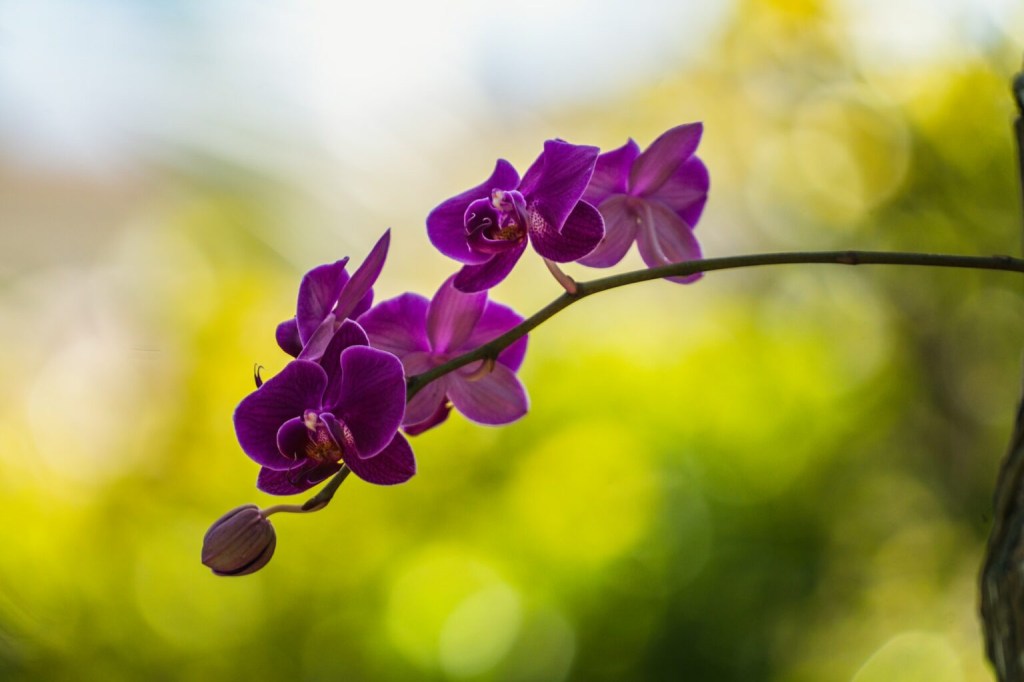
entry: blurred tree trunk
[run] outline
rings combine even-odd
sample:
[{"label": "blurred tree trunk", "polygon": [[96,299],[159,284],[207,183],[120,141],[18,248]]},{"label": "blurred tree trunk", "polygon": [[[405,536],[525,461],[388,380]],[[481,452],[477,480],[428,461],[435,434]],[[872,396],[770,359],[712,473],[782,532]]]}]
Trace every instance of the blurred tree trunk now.
[{"label": "blurred tree trunk", "polygon": [[[1024,682],[1024,397],[1018,409],[1012,440],[998,476],[995,490],[993,523],[981,576],[981,611],[987,654],[995,669],[998,679],[1003,682]],[[1018,108],[1018,116],[1015,125],[1022,196],[1024,201],[1024,71],[1014,79],[1013,89]]]}]

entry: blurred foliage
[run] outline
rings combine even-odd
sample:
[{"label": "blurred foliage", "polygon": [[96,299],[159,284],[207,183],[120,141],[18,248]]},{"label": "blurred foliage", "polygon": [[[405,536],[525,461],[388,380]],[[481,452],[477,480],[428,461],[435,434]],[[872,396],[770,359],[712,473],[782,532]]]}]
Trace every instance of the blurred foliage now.
[{"label": "blurred foliage", "polygon": [[[256,469],[235,444],[229,414],[250,386],[253,359],[274,373],[285,363],[273,340],[274,325],[291,311],[301,266],[284,261],[264,238],[268,232],[301,229],[280,224],[265,187],[201,176],[167,178],[176,191],[160,197],[86,269],[42,273],[7,282],[0,293],[7,318],[0,345],[12,364],[0,404],[0,493],[5,501],[4,551],[0,553],[0,678],[14,680],[807,680],[988,680],[976,614],[975,580],[989,523],[990,496],[1019,386],[1021,297],[1012,274],[913,269],[790,267],[711,274],[691,288],[649,283],[583,302],[535,331],[523,373],[533,404],[527,419],[498,431],[459,418],[414,440],[420,472],[408,485],[384,490],[350,479],[328,510],[308,516],[277,515],[278,553],[266,570],[244,579],[217,579],[198,563],[202,534],[224,510],[245,502],[272,503],[252,488]],[[741,3],[714,51],[665,81],[554,115],[570,139],[612,146],[631,134],[643,145],[674,122],[703,118],[714,193],[700,230],[710,253],[847,247],[987,254],[1014,252],[1021,232],[1007,80],[1017,57],[997,41],[989,53],[960,55],[939,71],[873,73],[856,66],[839,12],[825,2],[749,2]],[[450,266],[440,256],[402,250],[422,229],[413,215],[395,229],[396,252],[381,281],[387,296],[398,292],[390,276],[430,293],[438,280],[416,275],[426,258],[431,276]],[[494,295],[528,312],[558,290],[534,272],[520,273]],[[325,244],[322,261],[347,255]],[[382,226],[349,243],[370,244]]]}]

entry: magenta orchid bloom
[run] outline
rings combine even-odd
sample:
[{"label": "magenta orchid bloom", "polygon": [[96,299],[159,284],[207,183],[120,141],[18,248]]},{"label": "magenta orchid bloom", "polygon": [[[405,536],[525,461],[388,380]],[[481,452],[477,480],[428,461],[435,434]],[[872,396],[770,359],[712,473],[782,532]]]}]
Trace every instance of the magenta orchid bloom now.
[{"label": "magenta orchid bloom", "polygon": [[542,257],[560,263],[578,260],[593,250],[604,234],[603,220],[595,207],[580,199],[590,180],[599,151],[596,147],[574,145],[560,140],[545,141],[543,152],[520,180],[519,175],[509,162],[499,159],[491,176],[483,183],[443,202],[429,214],[426,221],[430,240],[443,254],[465,264],[453,281],[458,290],[468,293],[483,291],[496,285],[507,276],[524,252],[529,241]]},{"label": "magenta orchid bloom", "polygon": [[395,355],[369,347],[366,334],[357,323],[347,320],[342,322],[317,362],[301,359],[291,361],[283,370],[241,401],[234,414],[235,433],[244,452],[262,467],[256,485],[263,492],[279,495],[299,494],[336,473],[345,464],[359,477],[373,484],[390,485],[405,482],[415,473],[415,459],[409,443],[398,431],[404,416],[406,388],[402,365]]},{"label": "magenta orchid bloom", "polygon": [[336,331],[346,319],[355,319],[371,307],[373,296],[372,287],[380,274],[389,249],[390,233],[388,229],[373,247],[366,259],[350,277],[346,269],[348,257],[331,264],[321,265],[309,271],[302,279],[299,290],[296,316],[278,325],[276,336],[278,344],[288,354],[299,359],[318,360]]},{"label": "magenta orchid bloom", "polygon": [[[400,358],[407,374],[411,376],[428,370],[494,339],[520,323],[524,319],[509,308],[488,300],[487,292],[463,293],[454,286],[455,275],[444,282],[431,301],[420,295],[408,293],[378,304],[360,318],[373,347],[392,353]],[[522,417],[528,409],[527,393],[514,373],[521,367],[528,339],[524,336],[502,351],[493,363],[474,362],[425,385],[408,403],[403,424],[411,436],[444,422],[452,405],[473,422],[492,425],[509,423]]]},{"label": "magenta orchid bloom", "polygon": [[[606,233],[600,244],[579,262],[590,267],[610,267],[622,259],[635,240],[641,256],[649,268],[701,258],[701,251],[693,230],[704,208],[709,187],[709,175],[702,161],[694,155],[702,134],[702,123],[692,123],[675,127],[662,134],[643,153],[631,138],[624,146],[599,156],[593,176],[583,198],[597,206],[605,221]],[[668,277],[672,282],[687,283],[700,279],[701,273],[683,277]]]}]

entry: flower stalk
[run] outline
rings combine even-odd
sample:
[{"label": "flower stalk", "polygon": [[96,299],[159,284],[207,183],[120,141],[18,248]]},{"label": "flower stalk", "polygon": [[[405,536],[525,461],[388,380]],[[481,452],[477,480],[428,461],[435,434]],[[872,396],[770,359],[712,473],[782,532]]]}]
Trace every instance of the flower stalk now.
[{"label": "flower stalk", "polygon": [[569,295],[575,295],[578,290],[575,280],[564,272],[554,261],[544,258],[543,261],[548,270]]},{"label": "flower stalk", "polygon": [[591,295],[635,283],[675,276],[683,276],[714,271],[771,265],[797,264],[882,265],[897,265],[994,270],[1024,273],[1024,260],[1002,255],[984,257],[908,252],[827,251],[823,252],[790,252],[754,254],[704,259],[633,271],[598,279],[576,283],[576,294],[565,293],[509,331],[476,349],[420,374],[408,378],[407,395],[409,399],[433,380],[477,360],[492,359],[502,350],[575,302]]},{"label": "flower stalk", "polygon": [[[909,252],[845,251],[763,253],[703,259],[637,270],[583,282],[574,282],[576,293],[564,293],[533,315],[497,338],[451,360],[407,379],[407,401],[411,399],[429,383],[475,361],[494,362],[500,352],[547,320],[579,300],[591,295],[635,283],[675,276],[686,276],[714,271],[773,265],[798,264],[877,265],[895,265],[988,270],[1024,273],[1024,259],[1002,255],[988,256],[973,256]],[[348,474],[347,467],[339,471],[318,494],[302,505],[302,511],[317,511],[327,505]]]}]

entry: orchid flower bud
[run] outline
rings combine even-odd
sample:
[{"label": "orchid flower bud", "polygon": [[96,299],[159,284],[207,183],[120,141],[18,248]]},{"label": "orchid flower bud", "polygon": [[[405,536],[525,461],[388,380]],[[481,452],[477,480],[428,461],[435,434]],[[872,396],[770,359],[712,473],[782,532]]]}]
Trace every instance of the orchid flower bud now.
[{"label": "orchid flower bud", "polygon": [[239,576],[255,572],[267,564],[272,557],[276,546],[276,536],[273,526],[256,505],[248,504],[229,511],[212,525],[204,537],[202,552],[202,563],[211,569],[216,575],[227,576]]}]

